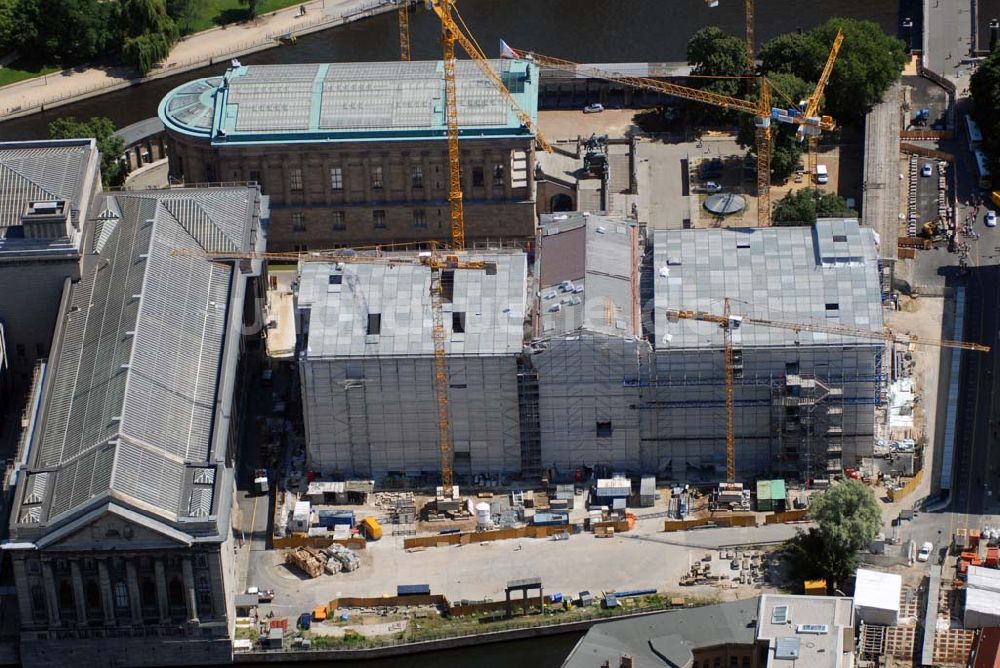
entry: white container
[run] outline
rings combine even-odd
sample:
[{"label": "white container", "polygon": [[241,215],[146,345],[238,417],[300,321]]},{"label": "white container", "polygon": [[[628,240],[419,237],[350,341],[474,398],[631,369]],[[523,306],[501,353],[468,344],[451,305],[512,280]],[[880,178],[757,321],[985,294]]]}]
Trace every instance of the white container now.
[{"label": "white container", "polygon": [[492,524],[490,505],[484,502],[476,504],[475,509],[476,521],[478,526],[488,526]]}]

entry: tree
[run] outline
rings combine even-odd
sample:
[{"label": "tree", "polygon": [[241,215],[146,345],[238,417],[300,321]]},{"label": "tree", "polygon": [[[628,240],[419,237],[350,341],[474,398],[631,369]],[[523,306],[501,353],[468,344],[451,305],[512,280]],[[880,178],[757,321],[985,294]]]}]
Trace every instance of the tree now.
[{"label": "tree", "polygon": [[842,546],[846,549],[855,552],[868,547],[880,530],[882,525],[881,510],[873,492],[858,480],[851,479],[834,486],[825,492],[812,498],[808,515],[818,524],[820,533],[829,541]]},{"label": "tree", "polygon": [[241,4],[247,7],[247,12],[248,18],[255,19],[259,13],[260,7],[262,3],[262,0],[240,0]]},{"label": "tree", "polygon": [[18,15],[17,0],[0,0],[0,57],[14,50],[20,45],[20,34],[18,28]]},{"label": "tree", "polygon": [[857,567],[859,550],[867,547],[876,536],[882,525],[880,508],[873,492],[858,480],[847,480],[812,498],[809,515],[819,526],[798,534],[786,546],[785,553],[789,560],[793,577],[804,579],[823,577],[836,583],[842,583]]},{"label": "tree", "polygon": [[861,121],[868,108],[880,101],[885,91],[899,76],[906,61],[905,45],[901,40],[887,35],[874,21],[834,18],[802,35],[782,35],[771,40],[764,45],[760,55],[764,72],[792,72],[807,82],[815,82],[819,77],[838,29],[844,31],[844,41],[826,89],[826,104],[822,111],[831,115],[841,124]]},{"label": "tree", "polygon": [[774,223],[809,225],[815,222],[817,218],[849,216],[855,213],[847,207],[846,201],[841,197],[835,194],[825,192],[815,188],[803,188],[789,193],[776,204],[773,213]]},{"label": "tree", "polygon": [[22,49],[41,59],[50,59],[66,64],[77,64],[111,52],[116,53],[117,38],[121,35],[117,29],[119,5],[114,2],[95,2],[91,0],[17,0],[17,10],[20,20],[18,24]]},{"label": "tree", "polygon": [[[782,182],[794,173],[799,163],[804,146],[796,136],[796,126],[790,124],[772,123],[771,156],[771,176],[773,181]],[[777,72],[769,76],[772,88],[773,106],[780,106],[785,103],[796,104],[811,94],[814,88],[793,73]],[[741,145],[750,149],[751,154],[756,154],[756,145],[754,129],[754,117],[744,114],[741,120],[741,126],[738,140]],[[758,99],[758,93],[754,93],[753,99]]]},{"label": "tree", "polygon": [[165,0],[121,0],[121,20],[124,37],[122,48],[123,60],[137,69],[140,75],[144,76],[159,62],[168,56],[172,44],[176,41],[178,34],[177,28],[172,18],[168,15]]},{"label": "tree", "polygon": [[[745,45],[742,39],[725,33],[717,27],[711,26],[700,29],[689,39],[687,51],[688,62],[692,68],[692,74],[699,76],[736,76],[746,72],[747,60]],[[695,116],[706,122],[732,122],[735,113],[694,101],[692,108]],[[707,80],[698,87],[718,94],[736,97],[740,96],[741,79],[726,79]]]},{"label": "tree", "polygon": [[983,136],[983,150],[987,157],[991,172],[1000,174],[1000,109],[997,104],[1000,99],[1000,51],[993,51],[979,66],[971,77],[970,90],[973,101],[973,117],[979,125]]},{"label": "tree", "polygon": [[196,13],[196,4],[195,0],[166,0],[166,10],[168,14],[174,21],[180,31],[185,33],[190,31],[190,24]]},{"label": "tree", "polygon": [[86,121],[79,121],[73,117],[63,117],[51,122],[49,126],[49,135],[51,139],[88,138],[95,138],[101,155],[101,163],[102,181],[105,187],[120,186],[129,172],[127,164],[122,158],[125,150],[124,142],[120,137],[113,135],[116,129],[114,123],[106,117],[93,117]]}]

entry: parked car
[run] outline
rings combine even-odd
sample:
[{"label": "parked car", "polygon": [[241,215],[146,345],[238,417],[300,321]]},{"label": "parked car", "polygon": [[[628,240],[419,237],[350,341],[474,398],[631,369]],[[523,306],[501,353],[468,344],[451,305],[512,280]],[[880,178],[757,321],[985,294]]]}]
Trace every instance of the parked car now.
[{"label": "parked car", "polygon": [[922,562],[927,562],[933,549],[933,544],[930,542],[924,542],[917,556],[917,561]]},{"label": "parked car", "polygon": [[997,227],[997,216],[996,211],[988,210],[986,214],[985,221],[985,225],[989,227]]},{"label": "parked car", "polygon": [[593,103],[585,106],[583,110],[584,113],[599,113],[604,111],[603,105],[599,103]]},{"label": "parked car", "polygon": [[931,163],[925,163],[922,167],[921,173],[923,177],[929,177],[933,175],[933,169]]},{"label": "parked car", "polygon": [[717,183],[713,181],[709,181],[704,184],[704,192],[711,194],[720,192],[722,190],[722,186]]}]

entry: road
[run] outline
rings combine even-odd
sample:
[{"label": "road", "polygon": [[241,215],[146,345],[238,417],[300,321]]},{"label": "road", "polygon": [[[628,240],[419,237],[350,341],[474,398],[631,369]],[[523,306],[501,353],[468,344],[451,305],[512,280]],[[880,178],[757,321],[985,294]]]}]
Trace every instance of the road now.
[{"label": "road", "polygon": [[926,30],[924,36],[924,65],[944,76],[954,76],[960,71],[962,59],[970,56],[973,30],[972,21],[972,3],[976,0],[927,0]]}]

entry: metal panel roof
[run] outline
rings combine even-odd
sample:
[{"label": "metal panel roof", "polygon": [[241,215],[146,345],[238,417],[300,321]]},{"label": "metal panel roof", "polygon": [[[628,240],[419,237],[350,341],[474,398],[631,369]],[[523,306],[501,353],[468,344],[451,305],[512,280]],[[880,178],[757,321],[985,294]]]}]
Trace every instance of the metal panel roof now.
[{"label": "metal panel roof", "polygon": [[[654,253],[655,327],[657,348],[722,347],[722,329],[712,323],[689,320],[668,323],[666,309],[702,310],[721,315],[725,298],[731,298],[733,314],[808,323],[844,325],[867,330],[881,330],[883,325],[877,249],[874,234],[851,219],[822,219],[811,227],[740,228],[655,231]],[[739,346],[848,345],[879,345],[878,343],[844,336],[744,324],[739,328]]]},{"label": "metal panel roof", "polygon": [[[61,140],[0,143],[0,238],[4,237],[11,227],[20,228],[20,218],[28,202],[42,200],[65,200],[71,208],[73,220],[79,227],[79,221],[88,203],[83,200],[89,196],[89,185],[95,180],[98,163],[98,153],[95,140],[91,139]],[[0,245],[0,251],[7,250]]]},{"label": "metal panel roof", "polygon": [[640,323],[637,276],[639,260],[637,230],[634,223],[624,219],[581,213],[541,215],[538,260],[541,269],[539,283],[540,301],[541,336],[559,335],[583,329],[615,336],[634,336],[639,334]]},{"label": "metal panel roof", "polygon": [[[433,355],[432,320],[430,290],[431,270],[422,264],[356,263],[337,264],[310,262],[302,264],[298,300],[299,308],[310,308],[307,357],[313,359],[354,357]],[[468,254],[464,258],[485,260],[496,265],[495,275],[485,270],[463,269],[454,271],[453,299],[443,306],[447,353],[479,355],[516,353],[521,350],[525,312],[527,277],[526,255],[518,253]],[[369,315],[379,315],[379,334],[368,335]],[[464,316],[464,333],[455,332],[452,322]]]},{"label": "metal panel roof", "polygon": [[[215,143],[279,143],[301,141],[347,141],[442,138],[446,136],[443,64],[439,61],[416,61],[408,62],[387,62],[237,66],[229,69],[224,76],[190,82],[171,91],[160,104],[159,115],[167,127],[188,134],[210,138]],[[472,61],[460,60],[456,64],[458,117],[463,136],[531,136],[493,84]],[[535,65],[527,61],[503,59],[490,62],[520,107],[534,119],[537,114],[538,71]]]},{"label": "metal panel roof", "polygon": [[[73,287],[63,319],[64,332],[58,346],[49,389],[30,459],[29,473],[21,506],[36,505],[39,522],[49,521],[112,492],[150,505],[168,516],[203,517],[210,513],[219,453],[212,452],[216,397],[225,336],[229,326],[234,267],[197,255],[200,250],[224,239],[228,248],[252,249],[259,204],[257,187],[102,193],[93,204],[94,215],[105,215],[101,230],[91,239],[80,282]],[[174,250],[191,250],[192,254],[175,254]]]}]

